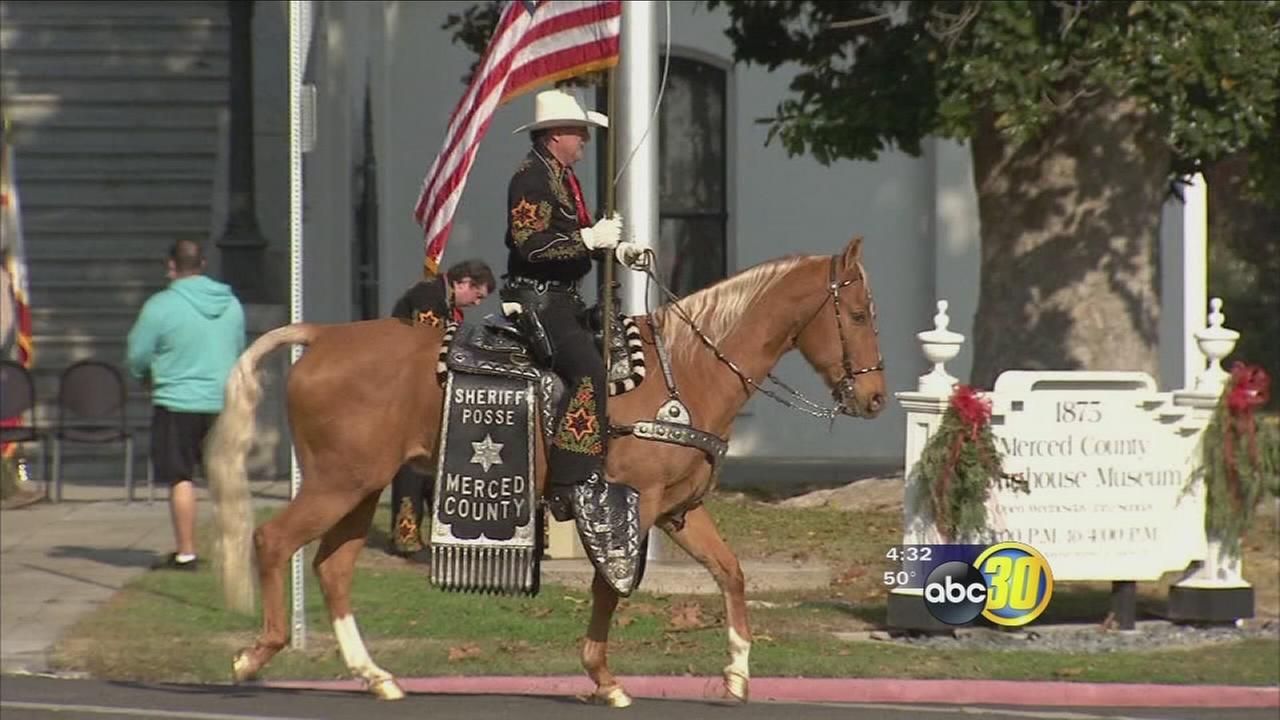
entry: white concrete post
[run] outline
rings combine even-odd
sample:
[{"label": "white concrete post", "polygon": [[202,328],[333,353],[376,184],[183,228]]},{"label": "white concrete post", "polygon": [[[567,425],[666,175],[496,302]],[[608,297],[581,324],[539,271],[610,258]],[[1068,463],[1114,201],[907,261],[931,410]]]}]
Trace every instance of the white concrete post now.
[{"label": "white concrete post", "polygon": [[[1208,366],[1194,378],[1194,389],[1184,389],[1173,394],[1175,405],[1192,408],[1187,424],[1189,430],[1203,434],[1231,376],[1221,367],[1221,360],[1233,351],[1240,334],[1224,326],[1225,316],[1221,311],[1223,303],[1219,297],[1210,301],[1210,310],[1207,326],[1191,335],[1199,351],[1208,362]],[[1203,564],[1194,565],[1174,586],[1183,588],[1220,589],[1251,587],[1242,577],[1242,558],[1226,554],[1223,539],[1209,535],[1208,540],[1208,554]]]},{"label": "white concrete post", "polygon": [[[617,117],[609,119],[617,134],[617,172],[621,171],[617,186],[618,207],[624,219],[624,239],[652,248],[656,246],[659,233],[657,175],[658,149],[658,120],[654,112],[657,98],[657,2],[653,0],[633,0],[623,4],[620,44],[620,58],[615,80],[619,83]],[[616,275],[621,283],[621,310],[628,315],[642,314],[646,311],[645,275],[618,266]],[[662,532],[654,528],[649,531],[648,559],[661,559],[665,539]]]},{"label": "white concrete post", "polygon": [[1190,388],[1204,367],[1204,358],[1197,346],[1198,339],[1191,329],[1201,327],[1201,316],[1207,299],[1208,267],[1208,203],[1207,186],[1203,175],[1195,174],[1184,190],[1182,260],[1183,288],[1182,297],[1182,321],[1183,388]]},{"label": "white concrete post", "polygon": [[[904,456],[903,545],[941,544],[943,540],[933,523],[920,506],[920,479],[914,470],[929,439],[939,428],[957,380],[946,371],[945,364],[960,352],[965,336],[947,329],[950,321],[947,311],[949,303],[940,299],[934,319],[934,329],[917,334],[923,354],[933,366],[930,371],[919,378],[917,391],[900,392],[895,395],[906,412],[906,432]],[[909,618],[913,610],[923,609],[923,589],[895,587],[889,597],[889,626],[910,626],[915,622]]]}]

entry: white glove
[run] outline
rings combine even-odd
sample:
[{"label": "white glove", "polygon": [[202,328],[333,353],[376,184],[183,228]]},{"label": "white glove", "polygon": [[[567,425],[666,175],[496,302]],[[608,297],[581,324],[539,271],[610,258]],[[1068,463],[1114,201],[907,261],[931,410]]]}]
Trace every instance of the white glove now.
[{"label": "white glove", "polygon": [[645,268],[648,264],[648,259],[645,253],[646,248],[642,245],[638,243],[629,241],[623,241],[618,244],[615,249],[615,256],[618,262],[629,269],[638,270]]},{"label": "white glove", "polygon": [[584,243],[590,250],[605,249],[612,249],[617,246],[620,238],[622,226],[621,215],[615,214],[600,220],[590,228],[581,228],[580,233]]}]

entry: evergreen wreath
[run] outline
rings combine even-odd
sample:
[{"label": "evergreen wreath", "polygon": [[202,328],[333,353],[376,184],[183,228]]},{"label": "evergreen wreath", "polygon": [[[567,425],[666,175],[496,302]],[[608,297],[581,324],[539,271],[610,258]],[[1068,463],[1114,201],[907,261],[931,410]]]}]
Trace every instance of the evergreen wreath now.
[{"label": "evergreen wreath", "polygon": [[1254,411],[1265,405],[1269,399],[1270,379],[1261,367],[1237,362],[1232,367],[1231,376],[1202,439],[1201,466],[1191,480],[1204,479],[1206,491],[1205,529],[1210,538],[1219,540],[1229,555],[1240,558],[1242,538],[1249,525],[1257,505],[1270,484],[1274,484],[1280,474],[1280,441],[1275,428],[1257,422]]},{"label": "evergreen wreath", "polygon": [[987,528],[986,503],[992,483],[1005,477],[1002,468],[1002,456],[995,443],[990,427],[991,402],[968,385],[958,385],[954,390],[938,431],[930,438],[923,451],[917,466],[921,494],[939,532],[946,542],[970,538]]}]

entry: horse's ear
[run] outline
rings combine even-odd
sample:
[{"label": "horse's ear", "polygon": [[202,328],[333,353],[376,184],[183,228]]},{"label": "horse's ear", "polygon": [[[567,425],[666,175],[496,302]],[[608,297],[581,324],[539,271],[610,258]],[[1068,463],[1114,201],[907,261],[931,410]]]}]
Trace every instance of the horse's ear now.
[{"label": "horse's ear", "polygon": [[856,235],[848,244],[844,252],[842,260],[842,267],[847,269],[854,266],[861,261],[861,254],[863,239],[862,235]]}]

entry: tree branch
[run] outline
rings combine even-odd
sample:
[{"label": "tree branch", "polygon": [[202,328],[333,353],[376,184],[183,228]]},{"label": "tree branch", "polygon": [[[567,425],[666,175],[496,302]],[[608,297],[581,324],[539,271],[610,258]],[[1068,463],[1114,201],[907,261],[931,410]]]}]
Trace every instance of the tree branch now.
[{"label": "tree branch", "polygon": [[960,14],[954,14],[935,9],[931,11],[931,18],[926,24],[927,31],[937,40],[946,44],[948,49],[952,48],[968,25],[976,18],[980,11],[980,3],[967,3]]},{"label": "tree branch", "polygon": [[1065,40],[1071,28],[1074,24],[1084,12],[1088,3],[1083,0],[1076,0],[1073,2],[1066,2],[1062,0],[1055,0],[1053,4],[1062,11],[1062,16],[1060,35],[1060,39]]},{"label": "tree branch", "polygon": [[892,13],[887,12],[868,17],[844,20],[833,22],[828,25],[828,29],[840,29],[849,28],[872,24],[878,22],[892,20]]}]

